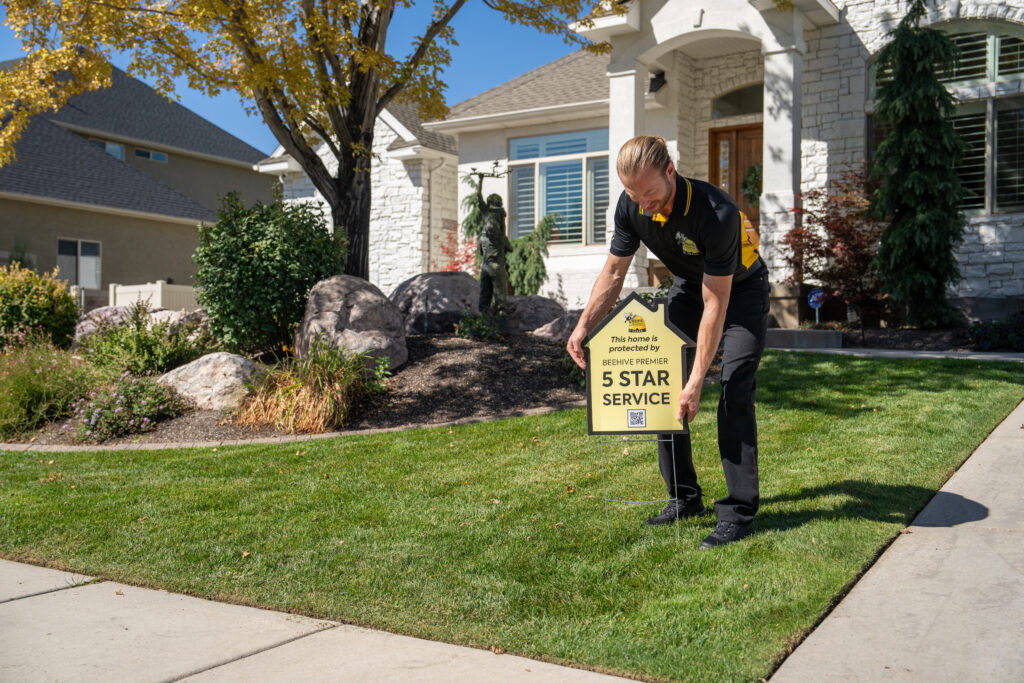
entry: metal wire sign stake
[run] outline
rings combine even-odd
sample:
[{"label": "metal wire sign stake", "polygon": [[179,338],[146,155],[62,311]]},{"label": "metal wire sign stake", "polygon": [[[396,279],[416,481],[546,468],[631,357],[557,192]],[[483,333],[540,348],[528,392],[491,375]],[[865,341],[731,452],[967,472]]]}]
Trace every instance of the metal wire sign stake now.
[{"label": "metal wire sign stake", "polygon": [[[687,420],[676,420],[678,393],[685,384],[687,375],[686,350],[695,343],[668,319],[667,299],[656,299],[651,306],[634,292],[621,301],[585,339],[588,429],[590,435],[601,435],[602,479],[608,536],[612,540],[609,503],[630,504],[648,504],[667,500],[632,500],[610,499],[608,495],[605,452],[606,446],[623,442],[668,440],[672,445],[674,463],[674,444],[671,434],[688,432]],[[607,435],[643,435],[664,435],[645,439],[611,438]],[[676,531],[678,542],[679,532],[677,520]]]}]

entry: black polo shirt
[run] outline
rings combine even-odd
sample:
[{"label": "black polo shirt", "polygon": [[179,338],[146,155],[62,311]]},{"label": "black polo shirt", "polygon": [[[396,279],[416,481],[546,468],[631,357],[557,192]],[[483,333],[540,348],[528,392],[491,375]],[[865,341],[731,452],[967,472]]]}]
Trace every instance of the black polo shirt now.
[{"label": "black polo shirt", "polygon": [[695,283],[701,282],[704,274],[716,276],[734,275],[734,283],[742,280],[763,266],[756,247],[743,228],[742,214],[733,199],[719,188],[706,182],[677,175],[673,208],[666,222],[660,215],[650,216],[624,192],[620,196],[614,216],[614,234],[610,247],[611,254],[622,257],[634,255],[641,241],[660,259],[674,276]]}]

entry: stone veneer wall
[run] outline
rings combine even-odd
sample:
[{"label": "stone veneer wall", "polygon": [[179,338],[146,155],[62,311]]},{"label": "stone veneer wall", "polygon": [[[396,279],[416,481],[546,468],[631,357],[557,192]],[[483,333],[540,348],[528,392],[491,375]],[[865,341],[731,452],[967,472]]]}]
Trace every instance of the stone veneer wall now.
[{"label": "stone veneer wall", "polygon": [[[440,249],[442,231],[454,225],[456,218],[457,184],[455,167],[450,163],[443,164],[438,160],[419,160],[403,161],[389,157],[387,149],[399,136],[379,119],[376,124],[373,148],[375,158],[371,168],[371,201],[369,261],[370,281],[388,295],[403,281],[419,273],[439,268],[444,264]],[[321,206],[326,216],[330,216],[325,201],[304,173],[290,173],[284,178],[283,187],[284,198],[289,201],[316,202]],[[336,162],[325,148],[320,154],[331,171],[336,172]]]},{"label": "stone veneer wall", "polygon": [[[905,4],[882,0],[852,0],[847,2],[842,21],[837,25],[810,32],[805,36],[808,47],[803,69],[802,154],[802,186],[804,190],[822,186],[862,163],[866,155],[869,61],[888,40],[887,33],[893,29],[905,12]],[[983,317],[1014,309],[1011,298],[1024,296],[1024,217],[1020,214],[987,215],[967,218],[964,242],[957,254],[963,279],[950,293],[963,299],[972,315]],[[956,20],[1000,20],[1024,24],[1024,1],[990,2],[974,0],[947,2],[932,6],[927,22],[933,24]],[[993,87],[958,88],[954,91],[963,101],[1021,92],[1022,81]]]}]

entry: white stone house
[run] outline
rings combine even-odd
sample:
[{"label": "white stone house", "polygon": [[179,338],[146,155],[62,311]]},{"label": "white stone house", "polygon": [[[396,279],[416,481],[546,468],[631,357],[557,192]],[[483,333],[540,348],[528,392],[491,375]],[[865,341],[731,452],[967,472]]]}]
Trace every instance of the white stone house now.
[{"label": "white stone house", "polygon": [[[378,118],[374,130],[369,245],[369,280],[389,295],[399,283],[416,274],[442,269],[447,260],[441,248],[457,239],[457,159],[454,139],[446,134],[425,130],[414,107],[400,103],[392,103]],[[331,216],[326,203],[297,163],[279,147],[271,156],[255,165],[258,171],[281,178],[284,198],[288,201],[312,201],[320,203],[326,216]],[[336,173],[337,163],[325,145],[318,151],[331,171]]]},{"label": "white stone house", "polygon": [[[794,0],[792,11],[778,11],[773,0],[718,0],[709,4],[684,0],[632,0],[625,14],[601,18],[584,35],[613,45],[610,56],[572,54],[454,106],[446,120],[424,124],[424,129],[457,137],[459,173],[499,163],[510,168],[507,178],[486,181],[484,193],[496,192],[505,198],[512,238],[531,229],[538,218],[554,210],[563,217],[548,260],[549,280],[543,291],[571,306],[582,305],[606,256],[610,213],[622,188],[608,161],[623,142],[639,133],[665,136],[682,174],[715,182],[730,192],[760,225],[763,255],[770,266],[777,299],[790,291],[781,285],[787,274],[778,244],[792,224],[800,192],[824,185],[871,156],[873,61],[907,7],[896,0]],[[966,200],[967,234],[959,253],[963,280],[951,293],[973,317],[992,317],[1020,309],[1024,300],[1024,1],[961,0],[934,4],[926,23],[951,33],[963,52],[960,66],[945,80],[960,102],[954,122],[970,147],[959,172],[970,193]],[[751,165],[764,162],[760,213],[740,197],[739,187]],[[660,265],[642,253],[635,258],[631,285],[648,285]],[[777,305],[780,322],[794,321]]]}]

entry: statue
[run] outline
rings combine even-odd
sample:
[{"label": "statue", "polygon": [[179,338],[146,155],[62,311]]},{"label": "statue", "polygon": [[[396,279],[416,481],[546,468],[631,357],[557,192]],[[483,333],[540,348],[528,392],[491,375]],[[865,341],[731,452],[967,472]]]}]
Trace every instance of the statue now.
[{"label": "statue", "polygon": [[505,223],[506,213],[503,207],[502,198],[496,194],[490,194],[485,202],[482,192],[483,173],[477,173],[478,179],[476,201],[483,222],[479,242],[482,262],[481,266],[479,308],[481,312],[489,310],[500,315],[505,311],[508,295],[509,281],[505,254],[512,251],[512,246],[506,234]]}]

